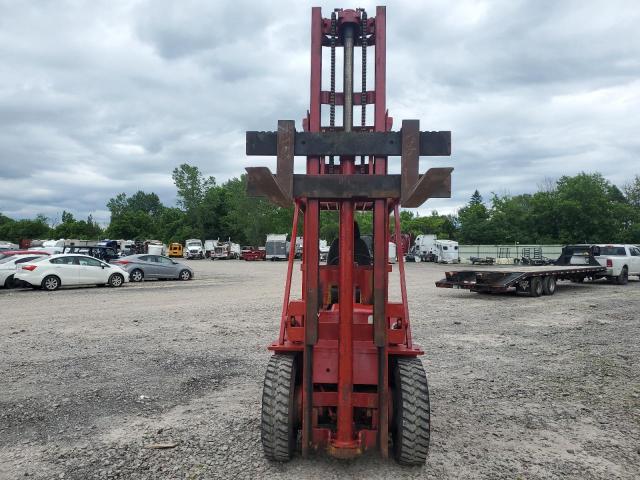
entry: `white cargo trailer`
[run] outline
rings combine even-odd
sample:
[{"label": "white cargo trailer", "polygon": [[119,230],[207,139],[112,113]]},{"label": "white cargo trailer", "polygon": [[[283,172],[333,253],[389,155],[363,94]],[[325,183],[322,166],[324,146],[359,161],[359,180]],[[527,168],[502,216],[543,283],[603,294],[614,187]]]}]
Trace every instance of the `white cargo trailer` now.
[{"label": "white cargo trailer", "polygon": [[266,247],[266,259],[274,261],[281,260],[286,260],[287,258],[288,249],[287,234],[268,234],[266,240],[265,249]]},{"label": "white cargo trailer", "polygon": [[435,257],[433,261],[439,263],[460,263],[458,242],[450,240],[435,240],[435,249],[434,253]]}]

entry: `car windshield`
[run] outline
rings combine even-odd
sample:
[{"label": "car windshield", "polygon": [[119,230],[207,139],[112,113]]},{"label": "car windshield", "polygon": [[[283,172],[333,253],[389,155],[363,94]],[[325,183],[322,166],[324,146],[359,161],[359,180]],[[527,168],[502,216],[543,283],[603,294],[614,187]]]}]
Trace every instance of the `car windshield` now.
[{"label": "car windshield", "polygon": [[201,244],[197,242],[191,242],[186,245],[190,246],[199,247]]},{"label": "car windshield", "polygon": [[6,263],[9,262],[14,259],[14,256],[6,256],[8,257],[0,258],[0,264]]},{"label": "car windshield", "polygon": [[606,247],[600,247],[600,255],[603,256],[626,256],[626,251],[624,247],[623,247],[604,246]]}]

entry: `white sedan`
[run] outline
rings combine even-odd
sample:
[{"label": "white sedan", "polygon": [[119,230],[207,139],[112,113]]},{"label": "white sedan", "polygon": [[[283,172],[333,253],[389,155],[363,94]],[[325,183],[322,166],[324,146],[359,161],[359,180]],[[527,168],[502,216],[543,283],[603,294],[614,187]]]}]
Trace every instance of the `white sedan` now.
[{"label": "white sedan", "polygon": [[112,287],[119,287],[129,280],[129,274],[118,266],[108,264],[94,257],[74,254],[58,254],[21,265],[20,269],[15,272],[15,279],[23,281],[35,288],[41,288],[51,291],[56,290],[62,286],[81,285],[108,285]]},{"label": "white sedan", "polygon": [[45,256],[41,254],[25,254],[21,255],[14,255],[0,259],[0,287],[11,288],[15,286],[14,275],[21,267],[23,263],[34,261]]}]

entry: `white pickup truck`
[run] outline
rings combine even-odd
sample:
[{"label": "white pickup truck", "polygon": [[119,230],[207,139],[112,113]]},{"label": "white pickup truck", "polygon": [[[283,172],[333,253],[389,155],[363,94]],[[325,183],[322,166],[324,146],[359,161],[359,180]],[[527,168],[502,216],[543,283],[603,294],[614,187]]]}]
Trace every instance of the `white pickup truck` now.
[{"label": "white pickup truck", "polygon": [[602,245],[594,245],[594,253],[595,259],[607,270],[600,275],[621,285],[626,284],[630,275],[636,276],[640,276],[640,248],[634,245],[616,244]]}]

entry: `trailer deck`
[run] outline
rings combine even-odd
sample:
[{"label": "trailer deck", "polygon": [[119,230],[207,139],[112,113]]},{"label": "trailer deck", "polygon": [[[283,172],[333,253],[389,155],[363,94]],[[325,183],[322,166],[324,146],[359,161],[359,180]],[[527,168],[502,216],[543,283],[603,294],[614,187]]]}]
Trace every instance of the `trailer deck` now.
[{"label": "trailer deck", "polygon": [[568,280],[580,282],[589,277],[593,277],[607,269],[601,265],[554,265],[552,266],[514,266],[483,268],[476,268],[467,270],[449,271],[445,273],[445,278],[436,282],[436,286],[442,288],[450,288],[467,289],[477,292],[504,292],[514,289],[538,296],[543,293],[551,295],[555,292],[555,281],[560,280]]}]

